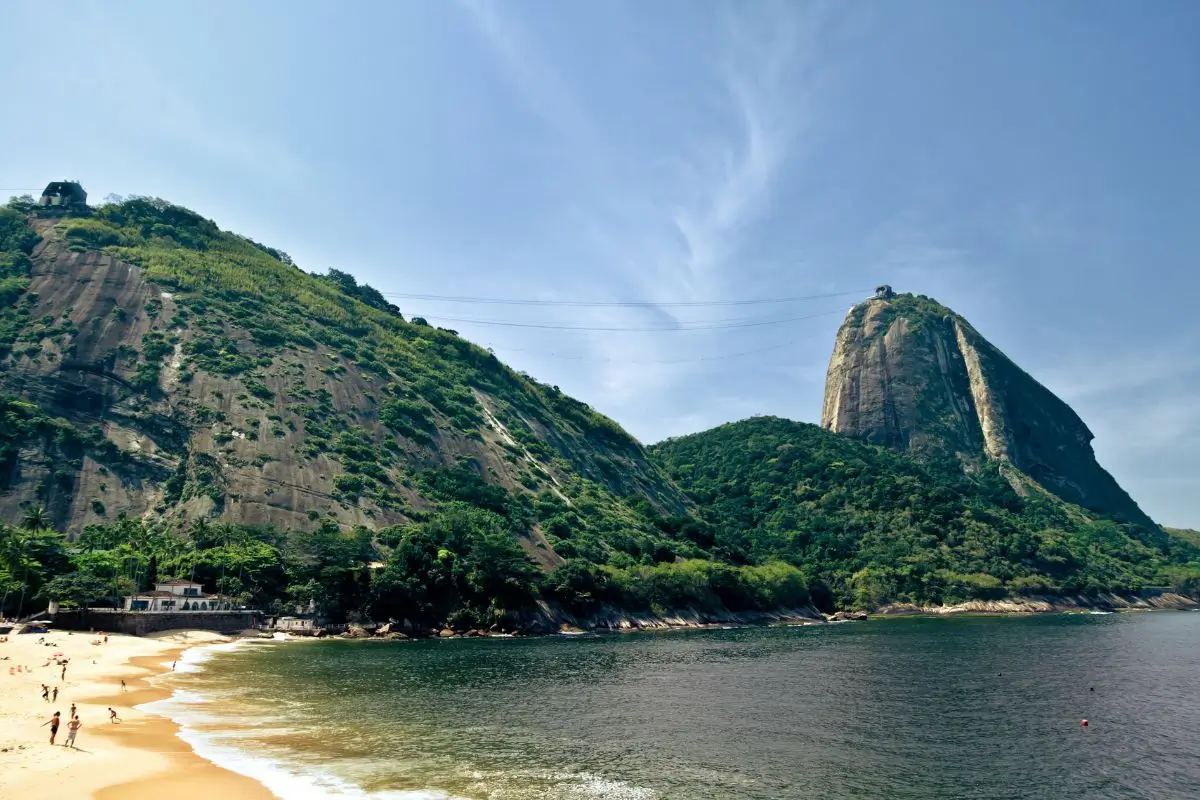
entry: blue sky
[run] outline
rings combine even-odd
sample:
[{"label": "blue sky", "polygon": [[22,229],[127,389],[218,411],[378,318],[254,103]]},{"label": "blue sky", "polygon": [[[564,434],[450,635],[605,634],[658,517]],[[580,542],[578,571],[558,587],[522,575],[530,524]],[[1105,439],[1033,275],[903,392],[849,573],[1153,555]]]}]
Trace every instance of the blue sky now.
[{"label": "blue sky", "polygon": [[647,442],[763,412],[816,422],[827,360],[842,312],[878,283],[933,296],[963,314],[1010,356],[1074,406],[1093,430],[1100,459],[1152,515],[1166,524],[1200,527],[1200,280],[1195,269],[1200,248],[1200,5],[1189,2],[1070,2],[640,3],[501,2],[9,3],[0,8],[1,104],[0,190],[37,190],[53,177],[78,177],[96,200],[111,192],[158,195],[193,208],[231,229],[283,248],[310,271],[336,265],[384,291],[558,300],[691,302],[853,293],[780,306],[617,308],[489,306],[397,300],[406,314],[616,328],[658,327],[712,320],[808,317],[784,324],[685,332],[562,331],[443,321],[513,365],[596,406]]}]

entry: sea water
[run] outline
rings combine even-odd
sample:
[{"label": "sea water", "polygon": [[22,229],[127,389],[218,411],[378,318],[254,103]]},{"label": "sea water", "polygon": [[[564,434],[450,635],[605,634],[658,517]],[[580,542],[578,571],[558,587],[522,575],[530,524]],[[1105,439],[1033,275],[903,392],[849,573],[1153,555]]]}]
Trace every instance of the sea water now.
[{"label": "sea water", "polygon": [[890,798],[921,800],[972,798],[1192,799],[1200,796],[1200,613],[1157,613],[877,620],[843,625],[504,640],[254,642],[190,651],[165,681],[176,693],[151,709],[175,718],[198,754],[261,781],[281,798],[675,799]]}]

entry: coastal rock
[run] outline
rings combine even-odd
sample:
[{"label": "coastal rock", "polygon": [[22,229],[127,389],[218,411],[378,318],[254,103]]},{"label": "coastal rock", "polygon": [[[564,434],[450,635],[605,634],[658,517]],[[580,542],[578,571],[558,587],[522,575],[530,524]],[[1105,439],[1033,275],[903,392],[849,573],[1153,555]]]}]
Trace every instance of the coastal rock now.
[{"label": "coastal rock", "polygon": [[917,455],[957,457],[969,470],[989,460],[1016,468],[1005,473],[1018,492],[1027,493],[1036,485],[1066,501],[1125,522],[1156,530],[1157,526],[1097,462],[1091,444],[1094,435],[1070,407],[1005,356],[963,318],[926,296],[893,295],[889,289],[851,309],[839,331],[828,369],[821,423],[825,429]]},{"label": "coastal rock", "polygon": [[358,639],[369,638],[370,634],[362,627],[357,625],[350,625],[345,632],[341,634],[341,638],[352,639]]},{"label": "coastal rock", "polygon": [[456,636],[455,632],[449,628],[444,628],[437,634],[441,638],[450,638]]},{"label": "coastal rock", "polygon": [[1200,609],[1199,600],[1172,592],[1148,592],[1137,595],[1121,595],[1106,593],[1087,595],[1013,597],[995,600],[975,600],[951,605],[919,606],[908,603],[889,604],[874,611],[879,616],[978,614],[1017,614],[1079,612],[1104,613],[1119,611]]}]

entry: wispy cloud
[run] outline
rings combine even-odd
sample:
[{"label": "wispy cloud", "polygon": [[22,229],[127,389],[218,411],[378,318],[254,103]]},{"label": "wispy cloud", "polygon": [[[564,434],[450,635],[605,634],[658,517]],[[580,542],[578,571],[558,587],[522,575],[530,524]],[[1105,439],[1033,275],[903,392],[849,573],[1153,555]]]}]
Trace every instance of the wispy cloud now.
[{"label": "wispy cloud", "polygon": [[[698,54],[697,73],[709,75],[709,94],[719,99],[717,112],[707,125],[682,131],[668,152],[623,148],[606,139],[569,74],[551,62],[506,6],[481,0],[463,0],[462,4],[504,64],[508,77],[527,105],[561,137],[573,163],[590,165],[582,177],[588,182],[571,212],[582,245],[601,268],[589,271],[605,283],[584,289],[659,301],[724,299],[738,290],[739,260],[748,232],[769,203],[780,176],[799,156],[805,133],[818,116],[806,90],[820,57],[820,14],[788,2],[720,6],[712,16],[711,51]],[[600,362],[592,376],[613,408],[636,402],[643,405],[651,393],[677,384],[689,370],[629,362],[695,356],[738,346],[739,340],[718,333],[665,336],[615,334],[578,339],[579,345]],[[570,318],[608,325],[663,324],[680,318],[675,309],[593,309]]]}]

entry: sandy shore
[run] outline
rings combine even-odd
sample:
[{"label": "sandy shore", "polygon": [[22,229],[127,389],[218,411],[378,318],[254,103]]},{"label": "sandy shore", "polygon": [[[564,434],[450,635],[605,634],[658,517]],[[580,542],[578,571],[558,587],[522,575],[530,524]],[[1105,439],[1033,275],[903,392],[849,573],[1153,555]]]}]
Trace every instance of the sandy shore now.
[{"label": "sandy shore", "polygon": [[[269,800],[275,796],[255,781],[219,767],[197,756],[177,734],[179,728],[168,719],[136,710],[134,706],[168,697],[169,691],[152,686],[147,679],[166,670],[187,647],[226,641],[225,637],[206,631],[187,631],[142,638],[110,634],[107,644],[92,644],[98,637],[83,632],[15,635],[0,645],[0,797],[98,798],[102,800],[134,800],[165,797],[234,800]],[[73,750],[65,747],[69,709],[74,702],[82,724]],[[49,726],[41,726],[58,710],[63,719],[53,748],[49,743]],[[43,683],[59,690],[56,702],[48,702],[40,698]],[[119,712],[120,724],[109,723],[109,706]],[[69,658],[64,680],[57,658]],[[128,685],[122,692],[121,679]]]}]

